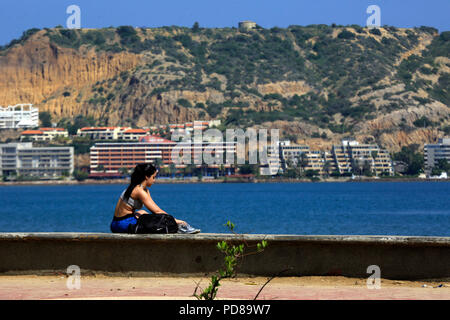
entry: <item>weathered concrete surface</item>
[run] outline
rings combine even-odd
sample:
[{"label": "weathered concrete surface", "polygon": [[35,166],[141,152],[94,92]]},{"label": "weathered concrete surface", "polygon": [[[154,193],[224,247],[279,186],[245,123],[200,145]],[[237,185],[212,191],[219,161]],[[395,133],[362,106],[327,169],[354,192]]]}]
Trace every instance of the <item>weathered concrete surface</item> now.
[{"label": "weathered concrete surface", "polygon": [[259,276],[273,276],[284,270],[283,276],[306,276],[339,275],[351,277],[368,277],[367,266],[376,265],[381,268],[381,278],[410,280],[417,279],[439,279],[450,278],[450,238],[446,237],[355,236],[308,236],[286,235],[234,235],[230,234],[164,235],[138,235],[87,233],[0,233],[0,274],[44,274],[66,273],[68,265],[77,265],[82,269],[84,274],[98,274],[128,276],[144,276],[167,275],[171,276],[202,275],[219,270],[224,257],[216,248],[217,242],[224,240],[254,246],[263,239],[268,240],[268,248],[262,253],[246,256],[239,270],[243,274]]}]

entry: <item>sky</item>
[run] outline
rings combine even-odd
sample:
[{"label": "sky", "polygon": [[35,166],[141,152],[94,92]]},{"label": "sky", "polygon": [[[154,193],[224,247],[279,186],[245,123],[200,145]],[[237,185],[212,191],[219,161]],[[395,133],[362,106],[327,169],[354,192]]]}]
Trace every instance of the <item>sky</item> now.
[{"label": "sky", "polygon": [[354,24],[365,26],[370,15],[366,11],[370,5],[377,5],[380,9],[381,24],[399,27],[431,26],[441,31],[450,31],[450,0],[306,0],[120,0],[1,0],[0,5],[0,45],[4,45],[21,36],[24,31],[31,28],[50,28],[60,25],[66,27],[69,16],[66,11],[70,5],[77,5],[81,11],[81,28],[97,28],[126,25],[141,27],[184,26],[191,27],[197,21],[201,27],[214,28],[237,27],[239,21],[250,20],[265,28],[279,27],[283,28],[293,25],[327,24],[348,25]]}]

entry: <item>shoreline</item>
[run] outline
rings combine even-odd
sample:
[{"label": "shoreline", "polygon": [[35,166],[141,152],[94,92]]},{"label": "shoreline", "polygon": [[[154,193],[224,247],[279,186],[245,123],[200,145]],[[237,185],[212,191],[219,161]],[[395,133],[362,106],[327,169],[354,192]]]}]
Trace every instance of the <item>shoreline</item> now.
[{"label": "shoreline", "polygon": [[[383,178],[377,179],[371,178],[353,179],[345,177],[347,178],[330,178],[321,180],[313,181],[309,179],[254,179],[250,180],[246,179],[203,179],[201,182],[196,179],[157,179],[155,183],[160,184],[206,184],[235,183],[334,183],[341,183],[348,182],[352,183],[359,182],[450,182],[450,179],[434,179],[412,178]],[[90,185],[113,184],[129,184],[129,179],[113,179],[105,180],[87,179],[83,181],[71,180],[49,180],[27,181],[0,182],[0,186],[14,186],[47,185]]]}]

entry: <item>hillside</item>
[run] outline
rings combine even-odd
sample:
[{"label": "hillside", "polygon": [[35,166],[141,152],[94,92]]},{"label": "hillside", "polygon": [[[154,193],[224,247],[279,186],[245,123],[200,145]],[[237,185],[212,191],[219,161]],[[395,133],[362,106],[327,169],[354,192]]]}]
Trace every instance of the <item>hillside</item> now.
[{"label": "hillside", "polygon": [[432,142],[449,132],[450,110],[450,32],[439,33],[433,28],[400,29],[389,27],[371,30],[357,26],[338,26],[314,25],[254,30],[245,33],[233,28],[209,29],[193,29],[180,27],[142,28],[121,27],[117,28],[71,30],[59,28],[26,31],[21,38],[0,49],[0,105],[31,103],[52,115],[52,120],[64,125],[78,115],[93,118],[97,125],[124,125],[143,126],[220,118],[227,127],[261,127],[282,129],[282,136],[302,142],[306,141],[317,149],[325,149],[342,137],[351,135],[363,142],[378,142],[392,151],[397,151],[404,145]]}]

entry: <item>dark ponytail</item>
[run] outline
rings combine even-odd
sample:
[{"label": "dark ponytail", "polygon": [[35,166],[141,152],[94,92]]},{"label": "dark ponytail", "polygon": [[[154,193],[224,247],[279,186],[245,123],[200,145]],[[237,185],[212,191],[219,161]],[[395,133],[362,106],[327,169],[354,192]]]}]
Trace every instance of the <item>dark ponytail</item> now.
[{"label": "dark ponytail", "polygon": [[156,168],[151,164],[147,164],[146,163],[142,164],[137,164],[133,171],[130,178],[130,184],[124,194],[124,201],[128,200],[132,192],[135,187],[143,182],[147,177],[151,176],[156,172]]}]

